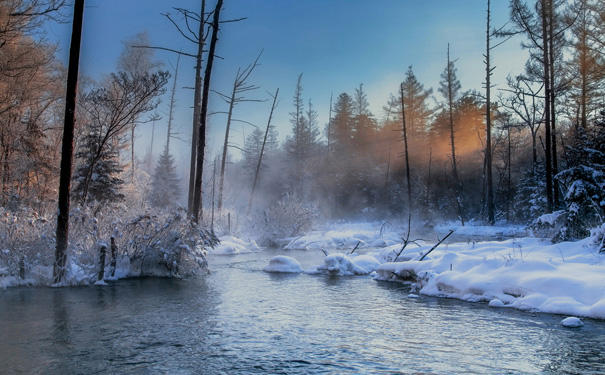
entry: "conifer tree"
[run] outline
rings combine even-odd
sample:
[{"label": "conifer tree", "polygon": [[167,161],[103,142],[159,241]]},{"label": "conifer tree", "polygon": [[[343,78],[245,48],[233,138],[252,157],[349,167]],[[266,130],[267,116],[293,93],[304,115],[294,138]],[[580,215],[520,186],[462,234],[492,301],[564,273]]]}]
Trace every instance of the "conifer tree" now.
[{"label": "conifer tree", "polygon": [[173,207],[178,205],[178,201],[181,196],[181,191],[175,168],[175,163],[174,158],[168,153],[168,147],[165,147],[163,153],[161,154],[155,169],[152,182],[152,189],[149,198],[149,202],[153,207],[164,208]]}]

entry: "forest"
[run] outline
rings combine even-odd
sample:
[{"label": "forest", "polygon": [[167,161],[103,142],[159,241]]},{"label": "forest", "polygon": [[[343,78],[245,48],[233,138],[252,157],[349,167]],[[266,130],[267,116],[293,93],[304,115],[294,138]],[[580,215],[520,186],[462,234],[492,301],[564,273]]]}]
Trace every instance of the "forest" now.
[{"label": "forest", "polygon": [[[113,278],[119,262],[128,262],[140,274],[196,272],[197,267],[205,268],[204,248],[217,243],[217,235],[232,233],[254,238],[262,245],[277,245],[277,240],[304,234],[321,222],[341,220],[398,221],[418,232],[430,231],[436,223],[452,220],[464,225],[524,224],[536,235],[559,241],[579,240],[599,231],[603,251],[605,200],[605,0],[509,0],[510,21],[505,25],[491,25],[490,2],[486,0],[483,66],[483,87],[462,87],[457,75],[457,56],[450,55],[450,45],[443,52],[443,68],[437,88],[427,87],[416,78],[419,67],[409,66],[380,114],[370,112],[370,99],[362,82],[351,92],[334,93],[329,103],[317,103],[305,95],[305,73],[291,79],[296,82],[294,93],[270,89],[272,106],[264,125],[253,128],[238,151],[229,134],[232,122],[247,120],[233,113],[239,103],[255,101],[255,69],[263,60],[263,53],[236,73],[231,92],[213,92],[212,68],[223,61],[214,57],[221,30],[240,20],[222,20],[220,10],[229,6],[229,1],[202,2],[200,9],[175,9],[168,19],[193,46],[194,54],[174,50],[175,56],[196,60],[195,100],[192,110],[191,163],[188,181],[177,175],[171,138],[175,131],[171,126],[179,63],[171,67],[155,59],[157,48],[144,32],[122,42],[124,47],[114,71],[97,80],[80,75],[74,113],[73,155],[69,204],[69,256],[73,277],[68,283],[81,283],[96,267],[99,246],[123,254],[110,266]],[[55,263],[56,238],[62,154],[68,68],[55,57],[56,45],[45,40],[44,25],[49,22],[70,22],[71,4],[63,0],[4,0],[0,5],[0,172],[2,188],[0,211],[0,268],[5,275],[19,275]],[[496,64],[489,53],[500,44],[520,35],[529,54],[524,73],[507,77],[506,86],[495,90],[491,78]],[[170,105],[166,139],[159,157],[135,154],[136,130],[157,123],[157,108],[162,100]],[[211,152],[205,147],[209,96],[224,102],[226,128],[220,150]],[[275,109],[288,110],[291,130],[281,138],[272,121]],[[317,106],[329,106],[329,121],[319,124]]]}]

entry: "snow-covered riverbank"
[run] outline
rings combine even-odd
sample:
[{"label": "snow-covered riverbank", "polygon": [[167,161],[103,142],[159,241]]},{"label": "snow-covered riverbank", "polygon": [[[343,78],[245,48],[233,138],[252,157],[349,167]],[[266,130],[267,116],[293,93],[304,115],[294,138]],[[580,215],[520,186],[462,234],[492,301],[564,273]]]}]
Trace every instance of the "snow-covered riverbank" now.
[{"label": "snow-covered riverbank", "polygon": [[[462,243],[445,241],[420,262],[419,258],[433,247],[432,243],[409,244],[394,261],[402,247],[401,240],[394,231],[385,231],[383,226],[357,224],[322,232],[317,232],[291,240],[283,255],[288,255],[288,248],[324,249],[331,252],[322,264],[308,268],[305,272],[296,266],[296,260],[292,259],[290,264],[282,258],[279,267],[267,267],[273,272],[284,272],[330,273],[336,275],[354,275],[371,274],[377,280],[411,283],[414,290],[420,294],[453,298],[469,301],[489,303],[492,307],[510,307],[518,309],[605,319],[605,254],[599,254],[593,239],[555,244],[547,240],[526,237],[496,241],[475,242],[471,240]],[[495,233],[517,233],[519,228],[464,227],[455,229],[455,234],[466,234],[472,236],[483,236]],[[352,254],[348,254],[358,243],[360,247]]]}]

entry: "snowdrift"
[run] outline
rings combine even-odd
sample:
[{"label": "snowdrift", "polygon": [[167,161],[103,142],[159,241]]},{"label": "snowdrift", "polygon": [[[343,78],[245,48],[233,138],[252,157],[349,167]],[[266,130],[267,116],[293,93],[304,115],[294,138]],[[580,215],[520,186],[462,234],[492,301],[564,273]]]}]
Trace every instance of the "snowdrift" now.
[{"label": "snowdrift", "polygon": [[563,243],[555,244],[537,239],[526,238],[497,242],[442,245],[422,261],[418,261],[418,254],[428,251],[429,245],[403,252],[412,260],[400,262],[384,263],[376,269],[376,280],[410,282],[415,290],[426,295],[457,298],[468,301],[487,302],[494,307],[512,307],[518,309],[605,319],[605,268],[602,255],[597,252],[590,239],[574,243]]}]

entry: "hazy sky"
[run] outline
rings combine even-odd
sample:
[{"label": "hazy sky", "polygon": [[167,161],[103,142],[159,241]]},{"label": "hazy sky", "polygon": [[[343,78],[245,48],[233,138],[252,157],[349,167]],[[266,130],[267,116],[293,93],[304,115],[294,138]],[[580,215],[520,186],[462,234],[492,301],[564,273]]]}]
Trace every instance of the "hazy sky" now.
[{"label": "hazy sky", "polygon": [[[211,83],[214,89],[228,93],[239,66],[247,66],[264,49],[259,66],[248,81],[261,87],[249,94],[250,98],[268,99],[268,92],[280,88],[281,102],[273,119],[282,139],[290,132],[289,113],[292,109],[292,97],[297,77],[303,72],[303,96],[306,102],[310,98],[319,114],[321,132],[328,118],[330,95],[338,96],[342,92],[352,93],[363,82],[374,115],[379,119],[390,93],[395,93],[407,69],[411,64],[418,79],[428,88],[432,87],[436,98],[441,99],[436,89],[445,64],[448,42],[452,59],[458,59],[456,65],[463,90],[472,89],[483,90],[486,0],[224,0],[222,19],[248,17],[243,22],[223,24],[216,52],[223,58],[216,61]],[[199,12],[199,0],[86,0],[81,67],[81,72],[95,78],[115,70],[116,60],[123,48],[122,40],[146,29],[153,45],[195,53],[195,46],[181,37],[174,27],[161,13],[174,12],[173,6]],[[503,88],[506,75],[521,73],[527,54],[519,48],[519,39],[512,39],[493,51],[494,83]],[[180,125],[183,139],[190,139],[192,90],[179,89],[176,122]],[[236,107],[234,117],[265,127],[271,102],[262,103],[247,104]],[[207,144],[216,151],[221,147],[226,120],[225,115],[215,115],[210,120],[212,132]],[[55,26],[49,30],[49,39],[61,41],[60,58],[66,62],[71,25]],[[508,21],[508,0],[492,0],[492,24],[497,27]],[[181,63],[178,79],[178,88],[193,85],[194,60],[186,57]],[[232,136],[233,142],[239,143],[253,128],[236,124]],[[165,120],[158,122],[156,153],[161,151],[159,144],[165,139]],[[216,111],[226,110],[226,105],[214,94],[210,99],[210,108]],[[176,55],[158,51],[155,57],[175,63]],[[147,142],[150,126],[141,130],[139,144]],[[176,146],[182,149],[182,159],[187,160],[188,145],[179,141]],[[167,113],[167,96],[160,110]],[[214,0],[208,0],[207,8],[214,7]]]}]

